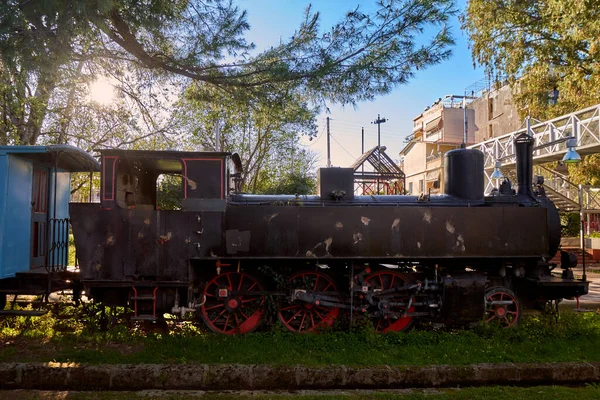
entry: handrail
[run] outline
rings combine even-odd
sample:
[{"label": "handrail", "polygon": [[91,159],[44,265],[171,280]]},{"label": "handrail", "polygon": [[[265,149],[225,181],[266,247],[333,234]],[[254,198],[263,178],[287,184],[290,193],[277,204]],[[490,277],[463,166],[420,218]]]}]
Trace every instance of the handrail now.
[{"label": "handrail", "polygon": [[432,162],[437,160],[441,158],[442,154],[441,152],[437,152],[437,153],[432,154],[426,157],[426,162]]},{"label": "handrail", "polygon": [[[537,164],[534,168],[534,174],[544,176],[544,186],[549,187],[557,193],[578,205],[579,205],[579,186],[571,181],[564,175]],[[600,188],[593,187],[589,185],[582,185],[582,205],[584,210],[600,210]]]}]

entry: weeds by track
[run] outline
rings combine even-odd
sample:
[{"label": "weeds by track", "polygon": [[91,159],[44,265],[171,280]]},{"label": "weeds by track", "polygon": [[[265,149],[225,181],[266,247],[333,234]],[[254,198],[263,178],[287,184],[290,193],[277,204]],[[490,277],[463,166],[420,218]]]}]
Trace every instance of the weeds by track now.
[{"label": "weeds by track", "polygon": [[[317,334],[292,334],[277,326],[269,331],[240,336],[223,336],[202,331],[192,324],[172,325],[168,331],[152,332],[121,324],[109,326],[107,331],[99,330],[98,310],[64,309],[39,318],[5,317],[0,320],[0,362],[57,361],[96,364],[145,363],[218,363],[306,365],[313,366],[340,364],[352,366],[449,364],[460,365],[476,363],[525,362],[600,361],[600,313],[562,313],[558,320],[550,316],[526,316],[518,328],[506,329],[482,324],[471,330],[437,330],[427,327],[403,333],[377,334],[368,326],[355,327],[349,331],[330,331]],[[77,318],[64,319],[64,312],[77,314]]]}]

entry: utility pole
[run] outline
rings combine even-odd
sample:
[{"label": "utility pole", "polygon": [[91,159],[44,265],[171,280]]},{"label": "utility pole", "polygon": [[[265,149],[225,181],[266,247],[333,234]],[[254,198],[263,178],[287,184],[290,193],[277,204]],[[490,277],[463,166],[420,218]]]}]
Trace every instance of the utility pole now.
[{"label": "utility pole", "polygon": [[328,116],[326,120],[327,128],[327,166],[328,168],[331,167],[331,163],[330,146],[330,119]]},{"label": "utility pole", "polygon": [[[361,134],[361,150],[362,148],[361,156],[364,155],[365,150],[364,147],[364,127],[362,127]],[[362,183],[362,194],[364,195],[365,188],[364,175],[364,161],[363,161],[361,169],[362,170],[362,174],[361,178],[363,182]]]},{"label": "utility pole", "polygon": [[[364,146],[364,127],[362,127],[361,134],[361,155],[363,155],[365,151]],[[364,171],[364,162],[362,167],[363,173]]]},{"label": "utility pole", "polygon": [[468,135],[468,127],[467,112],[466,91],[467,90],[465,90],[463,98],[463,112],[464,126],[463,139],[463,143],[460,148],[465,148],[467,143]]},{"label": "utility pole", "polygon": [[362,146],[361,149],[362,149],[362,153],[360,154],[365,154],[365,128],[363,125],[362,130],[362,131],[360,135],[361,139]]},{"label": "utility pole", "polygon": [[[378,168],[381,170],[381,152],[380,133],[380,125],[383,123],[387,122],[387,119],[383,118],[380,117],[379,113],[377,119],[371,124],[377,124],[378,128]],[[377,181],[377,194],[379,194],[380,186],[380,180],[378,176]],[[380,175],[381,171],[378,171]]]}]

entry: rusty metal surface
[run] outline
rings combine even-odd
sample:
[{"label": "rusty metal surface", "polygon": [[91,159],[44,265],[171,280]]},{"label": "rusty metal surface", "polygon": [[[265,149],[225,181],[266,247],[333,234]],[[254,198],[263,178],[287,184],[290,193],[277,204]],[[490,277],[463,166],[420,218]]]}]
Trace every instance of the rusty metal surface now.
[{"label": "rusty metal surface", "polygon": [[[454,325],[463,324],[480,321],[485,309],[485,294],[487,278],[483,273],[469,272],[471,273],[462,272],[464,273],[456,273],[451,276],[447,276],[443,278],[443,287],[441,317],[445,323]],[[465,308],[465,304],[470,305]]]},{"label": "rusty metal surface", "polygon": [[210,257],[210,249],[221,246],[220,236],[221,213],[208,213],[148,210],[129,210],[123,209],[101,210],[99,204],[71,204],[72,224],[83,280],[151,279],[166,280],[188,280],[188,259],[195,257]]},{"label": "rusty metal surface", "polygon": [[230,206],[225,214],[217,212],[193,212],[119,209],[101,210],[97,204],[72,204],[73,227],[83,279],[143,279],[184,280],[188,278],[188,259],[212,259],[220,257],[291,258],[319,259],[324,258],[361,258],[417,260],[514,258],[539,257],[548,253],[546,209],[519,207],[392,207],[343,206],[321,207],[268,206]]},{"label": "rusty metal surface", "polygon": [[439,258],[539,257],[548,253],[547,221],[545,208],[505,207],[359,207],[345,206],[319,207],[250,206],[233,206],[228,208],[225,217],[225,229],[250,233],[249,252],[237,254],[252,257],[296,257],[319,258],[337,257],[404,258],[412,259]]}]

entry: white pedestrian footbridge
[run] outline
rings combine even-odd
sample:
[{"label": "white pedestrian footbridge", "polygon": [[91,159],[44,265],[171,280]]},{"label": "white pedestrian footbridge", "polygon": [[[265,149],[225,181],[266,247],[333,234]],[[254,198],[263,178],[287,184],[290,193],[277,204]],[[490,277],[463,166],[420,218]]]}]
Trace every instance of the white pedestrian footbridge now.
[{"label": "white pedestrian footbridge", "polygon": [[514,139],[525,132],[534,139],[534,151],[533,155],[534,169],[534,175],[544,176],[544,187],[549,198],[553,200],[561,211],[582,211],[586,213],[600,213],[600,188],[595,188],[588,185],[579,186],[569,181],[568,177],[541,165],[555,161],[560,161],[568,150],[567,141],[573,137],[576,142],[576,150],[581,156],[600,152],[600,104],[546,121],[538,122],[528,117],[525,121],[521,129],[468,147],[482,151],[484,155],[485,185],[485,192],[490,193],[497,183],[491,176],[497,163],[501,163],[501,170],[505,176],[515,175],[511,171],[515,169],[515,157]]}]

